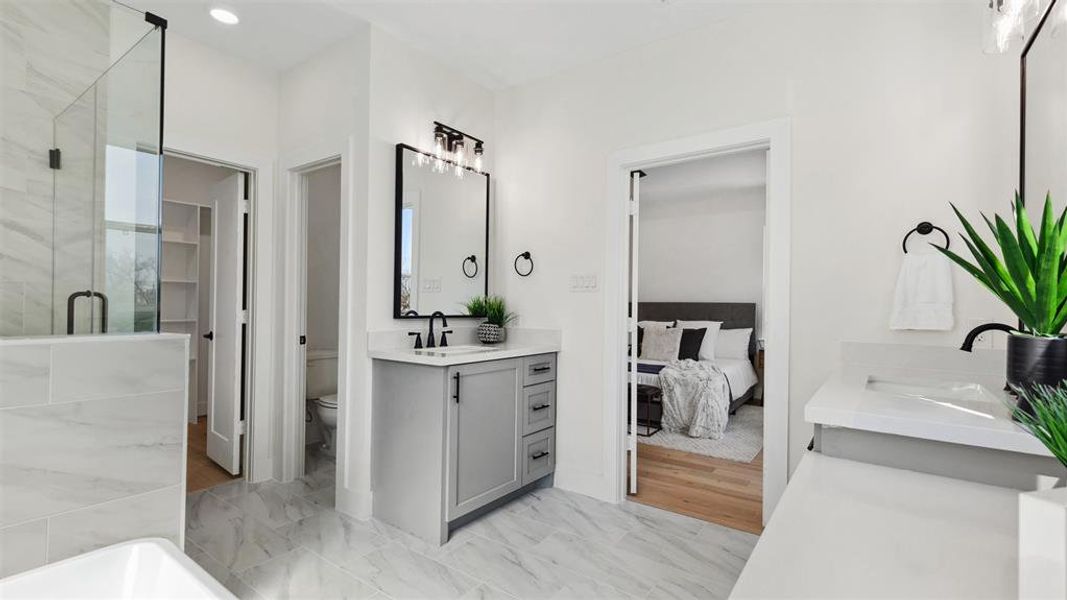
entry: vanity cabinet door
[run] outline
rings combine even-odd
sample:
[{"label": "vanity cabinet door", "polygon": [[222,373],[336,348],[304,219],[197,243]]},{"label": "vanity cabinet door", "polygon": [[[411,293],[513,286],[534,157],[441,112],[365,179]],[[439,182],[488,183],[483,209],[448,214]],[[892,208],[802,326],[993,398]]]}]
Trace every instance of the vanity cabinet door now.
[{"label": "vanity cabinet door", "polygon": [[453,367],[449,369],[448,451],[447,519],[452,520],[507,494],[521,487],[522,475],[521,442],[523,414],[520,410],[522,371],[522,360],[504,360]]}]

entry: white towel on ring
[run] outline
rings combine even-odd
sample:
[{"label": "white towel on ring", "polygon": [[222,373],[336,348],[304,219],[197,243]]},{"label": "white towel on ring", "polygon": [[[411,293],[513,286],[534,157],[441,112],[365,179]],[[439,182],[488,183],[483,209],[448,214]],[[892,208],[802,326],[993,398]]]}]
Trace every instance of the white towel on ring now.
[{"label": "white towel on ring", "polygon": [[953,313],[954,296],[952,278],[952,265],[948,258],[937,252],[923,253],[911,252],[905,254],[897,280],[890,322],[890,330],[935,330],[940,331],[951,330],[954,324]]}]

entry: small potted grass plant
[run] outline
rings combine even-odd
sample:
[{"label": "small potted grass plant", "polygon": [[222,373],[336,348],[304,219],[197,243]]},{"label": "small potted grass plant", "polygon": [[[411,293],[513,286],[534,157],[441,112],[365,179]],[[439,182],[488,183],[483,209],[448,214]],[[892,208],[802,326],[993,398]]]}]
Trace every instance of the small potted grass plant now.
[{"label": "small potted grass plant", "polygon": [[[1046,196],[1041,222],[1035,230],[1017,193],[1012,208],[1012,225],[997,214],[992,221],[983,214],[983,219],[991,231],[995,243],[987,244],[967,219],[953,206],[955,212],[966,232],[963,239],[975,262],[970,261],[945,248],[935,247],[976,279],[1015,313],[1021,323],[1019,327],[1000,324],[991,324],[982,328],[997,328],[1009,332],[1007,352],[1007,383],[1014,389],[1036,386],[1058,386],[1067,379],[1067,339],[1061,334],[1067,320],[1067,209],[1055,217],[1051,196]],[[1026,397],[1020,395],[1020,404],[1025,411]]]},{"label": "small potted grass plant", "polygon": [[1033,434],[1067,468],[1067,383],[1062,383],[1056,386],[1038,385],[1027,387],[1016,387],[1015,390],[1021,400],[1025,401],[1027,409],[1022,406],[1022,402],[1013,408],[1014,418],[1022,426]]},{"label": "small potted grass plant", "polygon": [[507,311],[505,300],[499,296],[485,295],[487,296],[476,296],[467,301],[465,307],[469,315],[475,317],[481,317],[485,319],[477,328],[477,337],[483,344],[494,344],[504,342],[506,338],[506,326],[516,318],[515,314]]}]

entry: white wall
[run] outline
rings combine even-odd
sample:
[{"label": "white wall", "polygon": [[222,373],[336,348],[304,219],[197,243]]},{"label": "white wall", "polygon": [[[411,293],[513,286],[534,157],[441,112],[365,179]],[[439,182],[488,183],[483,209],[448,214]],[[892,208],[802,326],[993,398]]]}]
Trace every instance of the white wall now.
[{"label": "white wall", "polygon": [[[563,329],[559,389],[557,485],[613,498],[606,471],[613,452],[602,435],[606,399],[601,378],[605,361],[603,307],[608,300],[600,293],[569,293],[568,280],[572,273],[602,273],[605,261],[605,202],[605,198],[607,157],[620,149],[783,117],[792,120],[792,261],[790,377],[790,462],[795,466],[811,436],[801,411],[805,402],[835,366],[841,339],[957,345],[970,319],[1008,318],[980,287],[957,272],[957,328],[947,333],[889,332],[887,325],[891,293],[900,259],[899,239],[921,219],[956,229],[948,204],[952,200],[968,212],[1004,207],[1016,182],[1017,56],[984,56],[980,44],[981,3],[809,3],[753,6],[727,22],[696,30],[501,93],[497,105],[497,235],[500,241],[496,284],[522,316],[524,326]],[[538,258],[536,275],[523,280],[508,272],[510,257],[527,248]]]},{"label": "white wall", "polygon": [[[341,290],[341,329],[350,333],[340,349],[339,379],[349,392],[341,397],[340,419],[346,424],[339,445],[338,509],[361,517],[371,514],[370,481],[370,360],[367,356],[365,331],[406,326],[392,320],[394,174],[394,147],[399,141],[423,148],[432,147],[432,121],[440,120],[492,141],[493,94],[426,55],[411,49],[380,30],[369,27],[281,75],[279,129],[281,168],[285,170],[334,156],[342,156],[342,220],[350,234],[341,238],[342,267],[347,284]],[[288,210],[286,193],[278,195],[279,210]],[[493,152],[488,142],[487,163]]]},{"label": "white wall", "polygon": [[[254,243],[253,342],[252,404],[255,431],[269,431],[272,423],[279,374],[269,366],[274,364],[277,325],[281,318],[276,303],[275,269],[280,260],[274,206],[275,163],[277,154],[278,77],[272,73],[184,38],[168,31],[166,52],[164,148],[229,163],[255,171],[256,195],[252,202]],[[256,480],[271,478],[273,469],[273,435],[251,436],[256,467],[250,475]]]},{"label": "white wall", "polygon": [[368,246],[368,324],[370,330],[399,328],[404,324],[393,321],[392,310],[395,185],[394,146],[400,141],[428,151],[433,148],[433,120],[441,121],[486,141],[485,168],[492,172],[494,153],[498,151],[494,135],[494,98],[491,92],[423,53],[408,46],[375,27],[372,32],[371,74],[370,155]]},{"label": "white wall", "polygon": [[306,329],[308,351],[319,350],[336,350],[338,342],[338,315],[340,230],[338,226],[340,220],[341,168],[337,164],[310,172],[307,177],[307,229],[314,234],[307,237],[307,321]]},{"label": "white wall", "polygon": [[[367,198],[367,138],[368,134],[370,30],[366,27],[281,75],[278,119],[280,187],[275,206],[287,223],[296,214],[290,191],[300,169],[313,162],[341,157],[340,229],[342,233],[339,240],[341,283],[339,290],[338,353],[339,417],[338,442],[337,509],[360,517],[370,515],[370,440],[363,425],[369,422],[369,373],[366,342]],[[303,414],[302,389],[292,392],[296,375],[287,370],[288,363],[297,363],[294,345],[281,343],[276,365],[278,389],[301,396],[291,407],[280,401],[276,407],[274,426],[275,443],[280,447],[287,437],[283,428],[286,409],[293,409],[289,419]],[[294,283],[288,280],[279,290],[279,301],[287,308],[277,325],[288,336],[297,297]],[[281,234],[275,239],[280,252],[295,246],[296,240]],[[275,478],[287,476],[283,455],[275,463]],[[279,277],[286,275],[279,264]]]},{"label": "white wall", "polygon": [[166,148],[216,159],[235,161],[246,160],[250,157],[265,157],[272,159],[277,153],[278,78],[275,74],[187,39],[169,31],[166,40],[166,67],[164,144]]},{"label": "white wall", "polygon": [[[647,169],[641,187],[639,267],[639,297],[641,301],[723,302],[749,302],[757,304],[757,315],[762,314],[764,229],[766,212],[766,152],[762,150],[739,155],[715,157],[681,165]],[[748,176],[748,171],[754,171],[758,177]]]}]

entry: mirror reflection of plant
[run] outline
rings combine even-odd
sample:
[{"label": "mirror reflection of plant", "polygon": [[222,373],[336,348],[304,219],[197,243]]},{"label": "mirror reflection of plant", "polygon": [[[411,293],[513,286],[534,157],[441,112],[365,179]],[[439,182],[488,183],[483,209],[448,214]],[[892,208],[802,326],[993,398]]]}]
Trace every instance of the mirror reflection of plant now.
[{"label": "mirror reflection of plant", "polygon": [[1058,337],[1067,322],[1067,221],[1067,208],[1057,219],[1054,214],[1051,197],[1047,195],[1039,228],[1036,232],[1017,193],[1012,205],[1014,229],[997,214],[994,221],[982,215],[1000,251],[1000,258],[955,206],[952,207],[968,234],[963,239],[974,259],[974,264],[949,250],[934,246],[941,252],[964,269],[1008,306],[1023,324],[1024,332],[1038,337]]},{"label": "mirror reflection of plant", "polygon": [[467,301],[465,305],[468,315],[476,317],[481,317],[485,318],[485,322],[501,327],[505,327],[517,318],[517,314],[507,311],[506,302],[502,296],[487,295],[489,296],[476,296]]},{"label": "mirror reflection of plant", "polygon": [[1030,405],[1032,414],[1023,408],[1023,402],[1018,405],[1010,404],[1015,420],[1040,440],[1062,464],[1067,468],[1067,381],[1057,386],[1038,385],[1025,387],[1013,386],[1014,391]]},{"label": "mirror reflection of plant", "polygon": [[465,302],[464,307],[467,312],[467,314],[473,317],[486,317],[486,297],[481,295],[472,297]]}]

